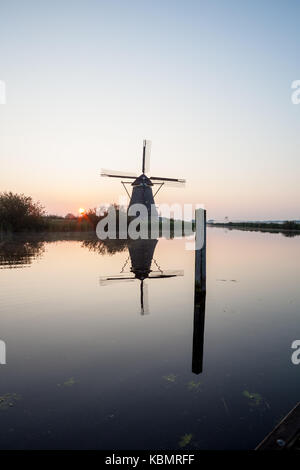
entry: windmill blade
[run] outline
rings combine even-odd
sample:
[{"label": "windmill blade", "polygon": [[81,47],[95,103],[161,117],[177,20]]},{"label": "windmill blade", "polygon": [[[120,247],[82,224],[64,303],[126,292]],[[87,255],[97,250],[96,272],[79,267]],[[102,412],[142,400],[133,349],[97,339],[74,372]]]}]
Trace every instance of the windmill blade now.
[{"label": "windmill blade", "polygon": [[118,282],[131,282],[135,280],[135,277],[130,275],[129,273],[123,273],[125,274],[121,274],[109,276],[101,276],[99,280],[100,285],[103,286]]},{"label": "windmill blade", "polygon": [[159,177],[151,176],[150,179],[159,182],[168,182],[166,181],[175,182],[184,183],[187,181],[184,179],[173,178]]},{"label": "windmill blade", "polygon": [[109,177],[122,178],[127,178],[136,179],[138,175],[132,172],[121,172],[113,170],[108,170],[102,169],[101,172],[101,176]]},{"label": "windmill blade", "polygon": [[163,271],[152,271],[149,275],[148,277],[152,279],[161,278],[168,278],[175,277],[184,276],[184,271],[182,270],[165,270]]},{"label": "windmill blade", "polygon": [[168,178],[160,177],[150,177],[150,180],[153,181],[154,184],[163,184],[164,186],[173,187],[184,187],[186,182],[186,180],[184,179]]},{"label": "windmill blade", "polygon": [[151,141],[149,140],[144,140],[143,143],[143,156],[142,169],[142,173],[148,173],[150,170],[150,163],[151,145]]},{"label": "windmill blade", "polygon": [[153,275],[149,276],[149,279],[158,279],[171,278],[178,277],[178,275],[174,274],[156,274],[158,275]]},{"label": "windmill blade", "polygon": [[[162,187],[175,188],[185,188],[185,181],[167,181],[159,183],[158,184],[162,184]],[[158,183],[154,182],[153,184],[157,184]]]}]

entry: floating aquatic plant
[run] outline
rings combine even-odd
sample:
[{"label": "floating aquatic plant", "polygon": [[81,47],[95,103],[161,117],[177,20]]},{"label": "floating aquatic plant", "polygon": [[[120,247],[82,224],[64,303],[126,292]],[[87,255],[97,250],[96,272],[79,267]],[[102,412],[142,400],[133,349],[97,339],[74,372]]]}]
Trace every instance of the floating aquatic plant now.
[{"label": "floating aquatic plant", "polygon": [[71,377],[61,384],[58,384],[58,386],[70,387],[77,383],[74,378],[75,377]]},{"label": "floating aquatic plant", "polygon": [[173,374],[168,374],[170,375],[163,376],[163,380],[164,379],[169,382],[173,382],[172,383],[176,382],[177,375]]},{"label": "floating aquatic plant", "polygon": [[190,380],[192,381],[188,382],[187,386],[188,390],[193,391],[199,391],[201,384],[201,382],[199,381]]},{"label": "floating aquatic plant", "polygon": [[185,447],[191,442],[193,435],[191,434],[186,434],[182,436],[181,439],[178,444],[180,448],[181,447]]},{"label": "floating aquatic plant", "polygon": [[0,410],[4,410],[14,406],[15,402],[21,399],[21,396],[15,393],[7,393],[7,394],[0,396]]},{"label": "floating aquatic plant", "polygon": [[249,391],[245,390],[243,393],[244,396],[250,400],[251,400],[251,404],[250,402],[251,406],[252,404],[258,406],[262,404],[264,400],[263,401],[263,397],[260,394],[256,393],[250,393]]}]

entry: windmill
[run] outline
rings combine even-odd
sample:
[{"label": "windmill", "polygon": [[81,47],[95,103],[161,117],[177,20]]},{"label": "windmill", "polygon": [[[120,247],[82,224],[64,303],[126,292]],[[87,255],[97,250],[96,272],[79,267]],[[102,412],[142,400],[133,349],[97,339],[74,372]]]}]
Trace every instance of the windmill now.
[{"label": "windmill", "polygon": [[[147,209],[148,215],[157,216],[157,212],[155,207],[154,198],[159,191],[164,186],[178,186],[183,187],[185,183],[185,179],[168,178],[164,177],[148,176],[150,168],[150,163],[151,141],[145,139],[143,143],[142,168],[142,172],[140,176],[136,174],[109,170],[101,170],[101,176],[116,178],[120,178],[123,185],[130,199],[129,208],[134,204],[143,204]],[[126,184],[131,184],[132,188],[131,196],[126,188]],[[157,185],[158,187],[154,195],[152,189],[154,185]],[[128,180],[133,180],[133,182],[129,181],[123,181],[123,179]],[[152,212],[150,211],[152,206]]]},{"label": "windmill", "polygon": [[[100,277],[100,285],[102,286],[117,282],[128,282],[136,280],[140,280],[140,293],[141,315],[148,313],[147,284],[143,283],[147,279],[158,279],[171,278],[179,276],[183,276],[183,271],[179,270],[162,270],[153,257],[156,245],[158,240],[156,239],[139,239],[131,241],[128,247],[129,255],[121,271],[121,273],[117,275]],[[126,266],[130,259],[131,265],[129,272],[124,272]],[[151,270],[152,260],[158,269],[156,270]]]}]

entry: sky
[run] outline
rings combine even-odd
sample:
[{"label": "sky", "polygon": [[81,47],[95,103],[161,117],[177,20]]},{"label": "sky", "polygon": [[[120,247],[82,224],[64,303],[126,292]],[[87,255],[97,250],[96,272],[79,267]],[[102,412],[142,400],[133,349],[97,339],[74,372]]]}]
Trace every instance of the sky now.
[{"label": "sky", "polygon": [[87,208],[117,201],[126,194],[119,180],[100,178],[101,168],[139,172],[141,168],[143,138],[152,140],[151,175],[187,179],[185,189],[163,188],[157,196],[156,203],[204,204],[210,218],[219,220],[300,219],[300,158],[300,105],[292,104],[292,82],[300,79],[299,45],[300,39],[300,2],[296,0],[255,0],[242,2],[238,0],[151,0],[51,0],[0,0],[0,79],[6,83],[6,104],[0,104],[0,191],[11,191],[30,195],[43,204],[49,214],[77,213],[79,207]]}]

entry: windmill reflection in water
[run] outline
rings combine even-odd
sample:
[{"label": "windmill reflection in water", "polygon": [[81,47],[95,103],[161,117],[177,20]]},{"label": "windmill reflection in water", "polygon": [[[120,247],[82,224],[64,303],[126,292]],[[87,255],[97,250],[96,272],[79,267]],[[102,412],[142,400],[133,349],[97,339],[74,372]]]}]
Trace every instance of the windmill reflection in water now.
[{"label": "windmill reflection in water", "polygon": [[[183,270],[163,270],[158,264],[154,258],[154,253],[158,240],[156,239],[139,239],[135,240],[131,240],[128,246],[129,255],[120,273],[116,275],[100,277],[100,285],[106,285],[117,282],[132,282],[136,280],[140,280],[140,298],[141,314],[143,315],[149,313],[147,285],[145,282],[146,279],[162,279],[178,277],[184,274]],[[131,265],[129,271],[125,271],[125,270],[130,260]],[[156,269],[150,269],[154,263]]]}]

